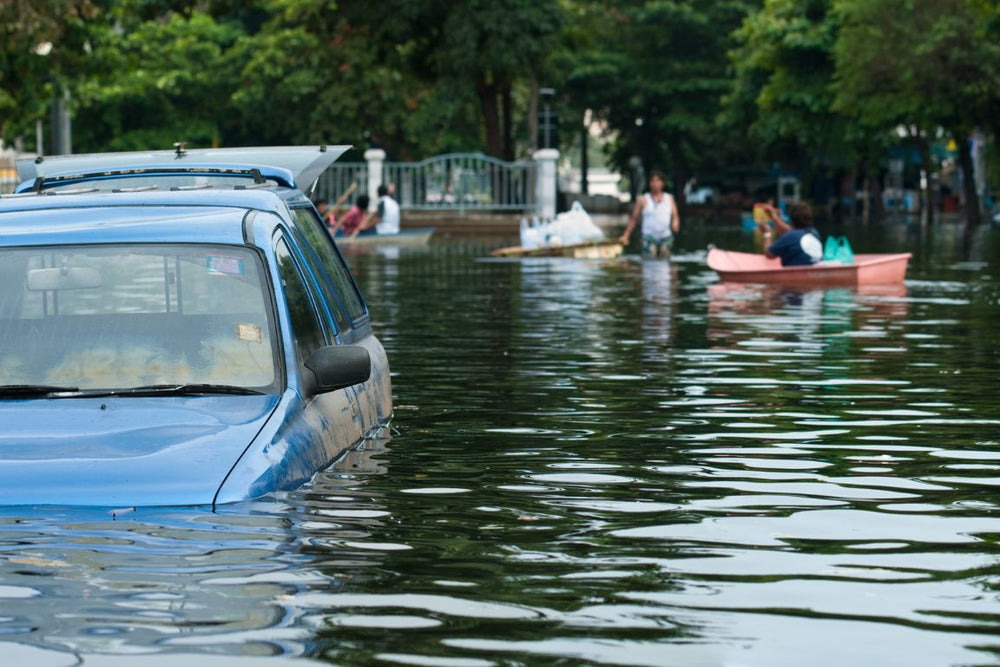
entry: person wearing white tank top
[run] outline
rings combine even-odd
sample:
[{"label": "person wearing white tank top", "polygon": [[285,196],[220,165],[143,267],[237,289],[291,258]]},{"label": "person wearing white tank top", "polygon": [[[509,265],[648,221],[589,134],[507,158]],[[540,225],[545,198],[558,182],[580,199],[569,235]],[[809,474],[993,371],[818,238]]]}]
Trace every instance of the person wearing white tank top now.
[{"label": "person wearing white tank top", "polygon": [[669,256],[674,236],[679,230],[680,222],[675,200],[672,195],[664,191],[665,179],[660,171],[651,171],[649,179],[649,192],[640,196],[637,200],[625,230],[618,241],[627,246],[633,230],[641,217],[642,254],[652,256]]}]

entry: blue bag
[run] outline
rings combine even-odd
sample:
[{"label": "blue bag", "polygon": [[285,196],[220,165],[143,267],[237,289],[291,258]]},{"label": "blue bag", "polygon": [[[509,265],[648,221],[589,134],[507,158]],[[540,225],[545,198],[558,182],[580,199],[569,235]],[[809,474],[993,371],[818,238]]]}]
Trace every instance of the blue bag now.
[{"label": "blue bag", "polygon": [[842,236],[841,237],[829,236],[826,240],[823,257],[824,261],[836,261],[842,264],[854,264],[854,255],[850,244],[847,238]]}]

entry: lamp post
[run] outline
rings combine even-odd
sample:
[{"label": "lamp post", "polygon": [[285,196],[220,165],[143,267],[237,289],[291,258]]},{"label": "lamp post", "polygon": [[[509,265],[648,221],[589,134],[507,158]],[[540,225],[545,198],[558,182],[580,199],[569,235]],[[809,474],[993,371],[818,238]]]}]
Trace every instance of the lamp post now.
[{"label": "lamp post", "polygon": [[587,109],[584,114],[583,123],[581,127],[581,144],[580,167],[580,191],[581,195],[585,196],[589,194],[589,189],[588,174],[589,166],[588,147],[590,132],[591,111]]},{"label": "lamp post", "polygon": [[640,191],[644,184],[644,177],[642,161],[639,156],[633,155],[628,162],[631,174],[630,187],[631,201],[635,202],[639,195]]},{"label": "lamp post", "polygon": [[541,115],[541,119],[540,128],[542,132],[542,140],[540,149],[554,148],[553,144],[554,124],[555,119],[551,110],[551,103],[555,93],[555,89],[551,88],[540,88],[539,93],[543,102],[543,109]]},{"label": "lamp post", "polygon": [[70,93],[68,88],[64,86],[61,91],[57,91],[54,95],[51,110],[51,119],[52,129],[50,145],[50,153],[54,155],[67,155],[72,154],[72,125],[70,111]]},{"label": "lamp post", "polygon": [[559,153],[556,147],[558,143],[556,135],[556,120],[551,108],[551,102],[556,90],[550,88],[540,88],[539,94],[543,102],[543,108],[540,114],[539,130],[541,134],[540,148],[532,155],[536,165],[536,211],[541,219],[552,219],[556,213],[557,185],[557,166]]}]

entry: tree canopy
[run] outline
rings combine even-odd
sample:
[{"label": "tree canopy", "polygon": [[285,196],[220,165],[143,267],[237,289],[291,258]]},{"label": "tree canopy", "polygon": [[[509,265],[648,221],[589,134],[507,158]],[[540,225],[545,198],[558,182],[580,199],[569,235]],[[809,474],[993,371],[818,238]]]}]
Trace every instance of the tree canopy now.
[{"label": "tree canopy", "polygon": [[0,5],[0,139],[33,148],[35,123],[47,120],[52,99],[68,90],[74,122],[73,149],[87,151],[165,147],[181,139],[192,145],[239,145],[325,142],[384,147],[393,159],[417,159],[441,152],[478,150],[506,159],[526,157],[534,146],[539,88],[554,87],[562,126],[562,148],[575,150],[585,114],[604,128],[609,162],[622,169],[635,160],[670,172],[675,183],[736,164],[762,168],[775,164],[802,170],[824,164],[878,163],[904,127],[918,140],[950,137],[961,145],[976,130],[1000,147],[1000,9],[994,0],[764,0],[469,0],[385,0],[376,5],[360,0],[254,0],[244,3],[202,0],[12,0]]},{"label": "tree canopy", "polygon": [[716,119],[720,111],[721,98],[730,87],[727,52],[733,32],[749,8],[747,3],[734,0],[707,2],[692,0],[660,0],[655,2],[581,2],[579,19],[586,29],[563,54],[566,87],[572,104],[579,113],[588,108],[613,131],[612,161],[621,168],[635,155],[649,168],[654,165],[674,173],[677,181],[706,165],[719,162],[714,157],[728,154],[731,143],[719,135]]}]

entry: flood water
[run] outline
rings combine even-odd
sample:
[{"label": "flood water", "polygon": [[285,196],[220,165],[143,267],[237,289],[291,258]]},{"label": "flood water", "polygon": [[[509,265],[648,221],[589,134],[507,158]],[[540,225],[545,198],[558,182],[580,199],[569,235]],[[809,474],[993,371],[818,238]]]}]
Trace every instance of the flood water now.
[{"label": "flood water", "polygon": [[422,249],[350,255],[393,369],[395,415],[391,440],[369,442],[300,491],[210,513],[202,509],[143,509],[113,517],[107,510],[0,509],[0,665],[53,665],[424,665],[450,667],[505,665],[975,665],[1000,663],[1000,230],[985,227],[970,235],[953,223],[927,229],[909,221],[848,228],[856,252],[913,251],[906,284],[893,288],[806,290],[720,283],[704,265],[705,245],[750,248],[738,229],[689,225],[672,261],[538,259],[484,260],[496,243],[442,240]]}]

